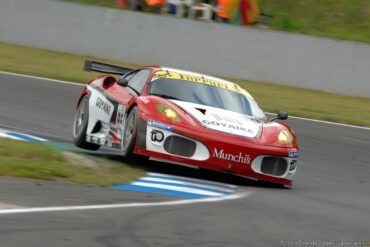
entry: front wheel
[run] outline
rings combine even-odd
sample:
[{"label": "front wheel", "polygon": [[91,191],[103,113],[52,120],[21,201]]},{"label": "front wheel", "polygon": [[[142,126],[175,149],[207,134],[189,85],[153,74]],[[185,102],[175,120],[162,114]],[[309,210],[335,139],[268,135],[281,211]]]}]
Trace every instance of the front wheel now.
[{"label": "front wheel", "polygon": [[81,99],[81,101],[76,112],[75,119],[74,117],[73,136],[73,143],[78,147],[89,150],[96,150],[100,148],[100,146],[96,144],[86,142],[86,134],[89,117],[89,103],[88,98],[89,97],[85,96]]},{"label": "front wheel", "polygon": [[121,148],[123,157],[127,158],[128,157],[132,156],[132,154],[137,135],[138,127],[138,110],[136,106],[134,106],[129,113],[127,119],[126,118],[123,134],[121,140]]}]

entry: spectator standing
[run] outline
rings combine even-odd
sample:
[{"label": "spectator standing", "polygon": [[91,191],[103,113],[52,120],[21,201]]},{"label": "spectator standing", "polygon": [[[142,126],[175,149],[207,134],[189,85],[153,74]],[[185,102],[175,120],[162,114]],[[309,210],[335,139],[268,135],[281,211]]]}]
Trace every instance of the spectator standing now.
[{"label": "spectator standing", "polygon": [[221,21],[227,23],[229,23],[235,19],[238,14],[240,6],[240,1],[242,0],[219,0],[217,1],[218,11],[218,16]]},{"label": "spectator standing", "polygon": [[141,10],[140,3],[139,4],[138,0],[126,0],[127,2],[128,8],[134,10]]},{"label": "spectator standing", "polygon": [[211,19],[214,20],[216,20],[216,13],[215,13],[218,8],[217,7],[217,0],[203,0],[202,3],[207,4],[212,6],[212,15]]},{"label": "spectator standing", "polygon": [[150,10],[150,12],[155,13],[161,13],[161,10],[163,5],[165,1],[166,0],[146,0],[146,3]]},{"label": "spectator standing", "polygon": [[241,0],[240,5],[240,15],[241,13],[242,24],[247,25],[249,25],[257,22],[259,18],[260,14],[259,8],[258,4],[256,0]]},{"label": "spectator standing", "polygon": [[127,4],[127,1],[125,0],[117,0],[117,4],[119,8],[126,8]]},{"label": "spectator standing", "polygon": [[227,23],[230,21],[230,8],[231,0],[218,0],[218,16],[221,21]]},{"label": "spectator standing", "polygon": [[128,8],[128,9],[141,11],[142,9],[142,3],[138,0],[117,0],[117,4],[119,8]]}]

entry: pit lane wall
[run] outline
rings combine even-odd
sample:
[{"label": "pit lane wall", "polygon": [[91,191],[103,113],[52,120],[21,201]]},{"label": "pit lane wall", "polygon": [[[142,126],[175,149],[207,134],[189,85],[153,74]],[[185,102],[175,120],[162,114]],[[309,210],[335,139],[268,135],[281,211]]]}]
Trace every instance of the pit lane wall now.
[{"label": "pit lane wall", "polygon": [[0,41],[7,42],[114,59],[136,64],[157,64],[194,70],[220,76],[269,82],[370,98],[370,46],[365,44],[324,39],[286,33],[195,21],[135,12],[72,4],[58,0],[0,0]]}]

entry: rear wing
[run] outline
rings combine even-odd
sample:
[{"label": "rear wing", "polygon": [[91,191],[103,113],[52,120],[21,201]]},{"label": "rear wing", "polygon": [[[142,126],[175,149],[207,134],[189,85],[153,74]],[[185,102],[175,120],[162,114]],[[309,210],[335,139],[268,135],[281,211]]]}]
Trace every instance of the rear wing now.
[{"label": "rear wing", "polygon": [[113,65],[106,64],[94,61],[86,60],[84,64],[84,71],[90,72],[93,71],[105,73],[110,74],[123,75],[131,71],[132,71],[132,69],[121,67]]}]

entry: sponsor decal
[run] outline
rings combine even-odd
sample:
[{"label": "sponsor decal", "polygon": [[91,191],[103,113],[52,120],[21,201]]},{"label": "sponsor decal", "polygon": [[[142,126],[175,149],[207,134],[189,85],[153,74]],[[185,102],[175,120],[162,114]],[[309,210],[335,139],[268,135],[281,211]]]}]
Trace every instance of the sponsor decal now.
[{"label": "sponsor decal", "polygon": [[153,129],[151,132],[151,140],[154,142],[159,142],[159,143],[163,141],[164,139],[164,133],[158,130]]},{"label": "sponsor decal", "polygon": [[295,150],[291,150],[291,152],[290,150],[288,156],[292,158],[297,158],[299,155],[299,151]]},{"label": "sponsor decal", "polygon": [[218,121],[225,121],[235,124],[239,125],[243,125],[243,123],[242,123],[236,119],[235,119],[228,117],[224,116],[220,116],[216,114],[212,113],[212,116]]},{"label": "sponsor decal", "polygon": [[148,125],[149,125],[163,129],[168,131],[172,131],[173,129],[173,127],[169,125],[153,120],[148,120]]},{"label": "sponsor decal", "polygon": [[110,115],[111,113],[111,105],[109,104],[104,100],[99,97],[98,97],[96,101],[96,107],[103,111],[107,114]]},{"label": "sponsor decal", "polygon": [[253,133],[252,132],[250,129],[240,126],[233,124],[228,123],[224,123],[216,121],[202,120],[202,122],[206,125],[221,126],[225,128],[227,128],[231,130],[236,130],[245,132],[249,133]]},{"label": "sponsor decal", "polygon": [[231,161],[244,164],[250,164],[251,160],[250,155],[243,154],[242,152],[239,152],[239,154],[231,154],[225,153],[223,149],[219,150],[216,148],[214,148],[214,153],[213,151],[212,157],[213,157],[229,161]]},{"label": "sponsor decal", "polygon": [[87,136],[86,139],[86,141],[91,143],[98,144],[104,144],[104,140],[98,137],[90,135],[91,136]]},{"label": "sponsor decal", "polygon": [[190,74],[182,73],[171,71],[157,71],[154,75],[152,81],[156,80],[160,78],[166,78],[178,80],[182,80],[199,83],[208,85],[222,88],[242,94],[252,98],[252,96],[244,89],[238,85],[233,83],[220,80],[218,80],[215,78],[211,78],[203,76]]},{"label": "sponsor decal", "polygon": [[294,171],[296,169],[297,165],[297,160],[293,160],[290,162],[290,166],[289,171]]}]

